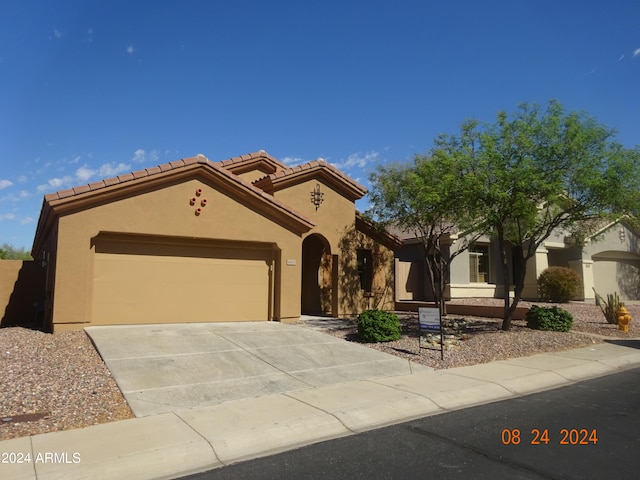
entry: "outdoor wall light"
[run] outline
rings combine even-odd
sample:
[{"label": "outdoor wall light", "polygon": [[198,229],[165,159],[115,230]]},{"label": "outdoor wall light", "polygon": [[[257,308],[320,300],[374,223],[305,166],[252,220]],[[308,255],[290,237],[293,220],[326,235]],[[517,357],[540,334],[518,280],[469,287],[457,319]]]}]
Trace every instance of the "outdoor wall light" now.
[{"label": "outdoor wall light", "polygon": [[315,207],[316,211],[317,211],[321,203],[323,203],[323,198],[324,194],[320,190],[320,185],[318,184],[317,183],[315,189],[310,193],[311,197],[310,199],[311,203],[315,205]]}]

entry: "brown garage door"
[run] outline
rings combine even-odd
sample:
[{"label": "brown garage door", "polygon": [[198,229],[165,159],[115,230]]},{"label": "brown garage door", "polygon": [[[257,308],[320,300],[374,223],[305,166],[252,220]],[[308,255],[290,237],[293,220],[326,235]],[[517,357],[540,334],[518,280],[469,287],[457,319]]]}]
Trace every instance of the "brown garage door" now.
[{"label": "brown garage door", "polygon": [[119,324],[232,321],[263,321],[269,319],[270,303],[270,274],[271,248],[248,248],[242,245],[218,244],[207,245],[136,242],[109,239],[97,242],[95,252],[92,312],[92,324]]}]

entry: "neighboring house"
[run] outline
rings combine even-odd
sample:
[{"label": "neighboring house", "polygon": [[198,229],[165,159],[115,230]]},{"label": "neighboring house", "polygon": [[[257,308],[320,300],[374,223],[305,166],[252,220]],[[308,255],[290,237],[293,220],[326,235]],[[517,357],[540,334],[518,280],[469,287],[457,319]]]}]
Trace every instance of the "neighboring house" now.
[{"label": "neighboring house", "polygon": [[[608,224],[586,240],[583,245],[579,245],[570,237],[559,231],[548,238],[527,265],[523,299],[537,300],[537,278],[548,266],[562,266],[572,268],[580,274],[583,280],[582,300],[594,300],[594,289],[601,295],[617,292],[623,300],[640,300],[640,233],[622,219]],[[491,297],[501,298],[503,294],[503,281],[496,242],[485,236],[479,240],[466,251],[454,258],[451,265],[447,298]],[[434,299],[425,278],[426,267],[421,243],[411,234],[399,234],[403,240],[403,247],[396,251],[396,296],[398,300],[428,301]],[[445,250],[456,248],[456,236],[447,241]],[[507,253],[511,269],[518,268],[511,251]]]},{"label": "neighboring house", "polygon": [[262,151],[215,163],[200,155],[45,196],[31,252],[46,279],[41,296],[44,329],[60,331],[98,325],[185,322],[248,321],[297,321],[301,314],[354,315],[370,307],[394,308],[393,266],[394,250],[400,246],[398,238],[380,233],[356,213],[354,202],[367,192],[361,185],[321,159],[291,168]]}]

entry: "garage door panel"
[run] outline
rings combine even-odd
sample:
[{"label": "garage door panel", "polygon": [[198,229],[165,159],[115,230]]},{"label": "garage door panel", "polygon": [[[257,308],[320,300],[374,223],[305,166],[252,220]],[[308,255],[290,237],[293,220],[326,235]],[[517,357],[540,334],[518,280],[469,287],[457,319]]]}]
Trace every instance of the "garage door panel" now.
[{"label": "garage door panel", "polygon": [[251,320],[268,320],[269,292],[269,254],[265,251],[258,255],[256,251],[247,251],[248,258],[241,258],[241,250],[234,253],[235,258],[230,258],[229,252],[223,252],[223,258],[216,258],[211,251],[207,258],[134,254],[96,253],[94,271],[92,322],[100,324],[182,322],[197,322]]}]

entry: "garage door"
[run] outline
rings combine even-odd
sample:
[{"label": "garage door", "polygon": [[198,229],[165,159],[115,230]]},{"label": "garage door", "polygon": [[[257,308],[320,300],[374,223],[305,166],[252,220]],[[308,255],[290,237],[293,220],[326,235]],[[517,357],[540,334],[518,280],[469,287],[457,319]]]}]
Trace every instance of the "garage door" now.
[{"label": "garage door", "polygon": [[96,247],[93,282],[92,324],[120,324],[233,321],[263,321],[269,319],[270,301],[270,275],[271,249],[245,248],[240,246],[147,244],[110,241],[101,243]]},{"label": "garage door", "polygon": [[640,300],[640,260],[638,256],[621,252],[604,252],[592,257],[594,261],[593,268],[594,282],[596,291],[605,298],[607,294],[617,292],[623,300]]}]

